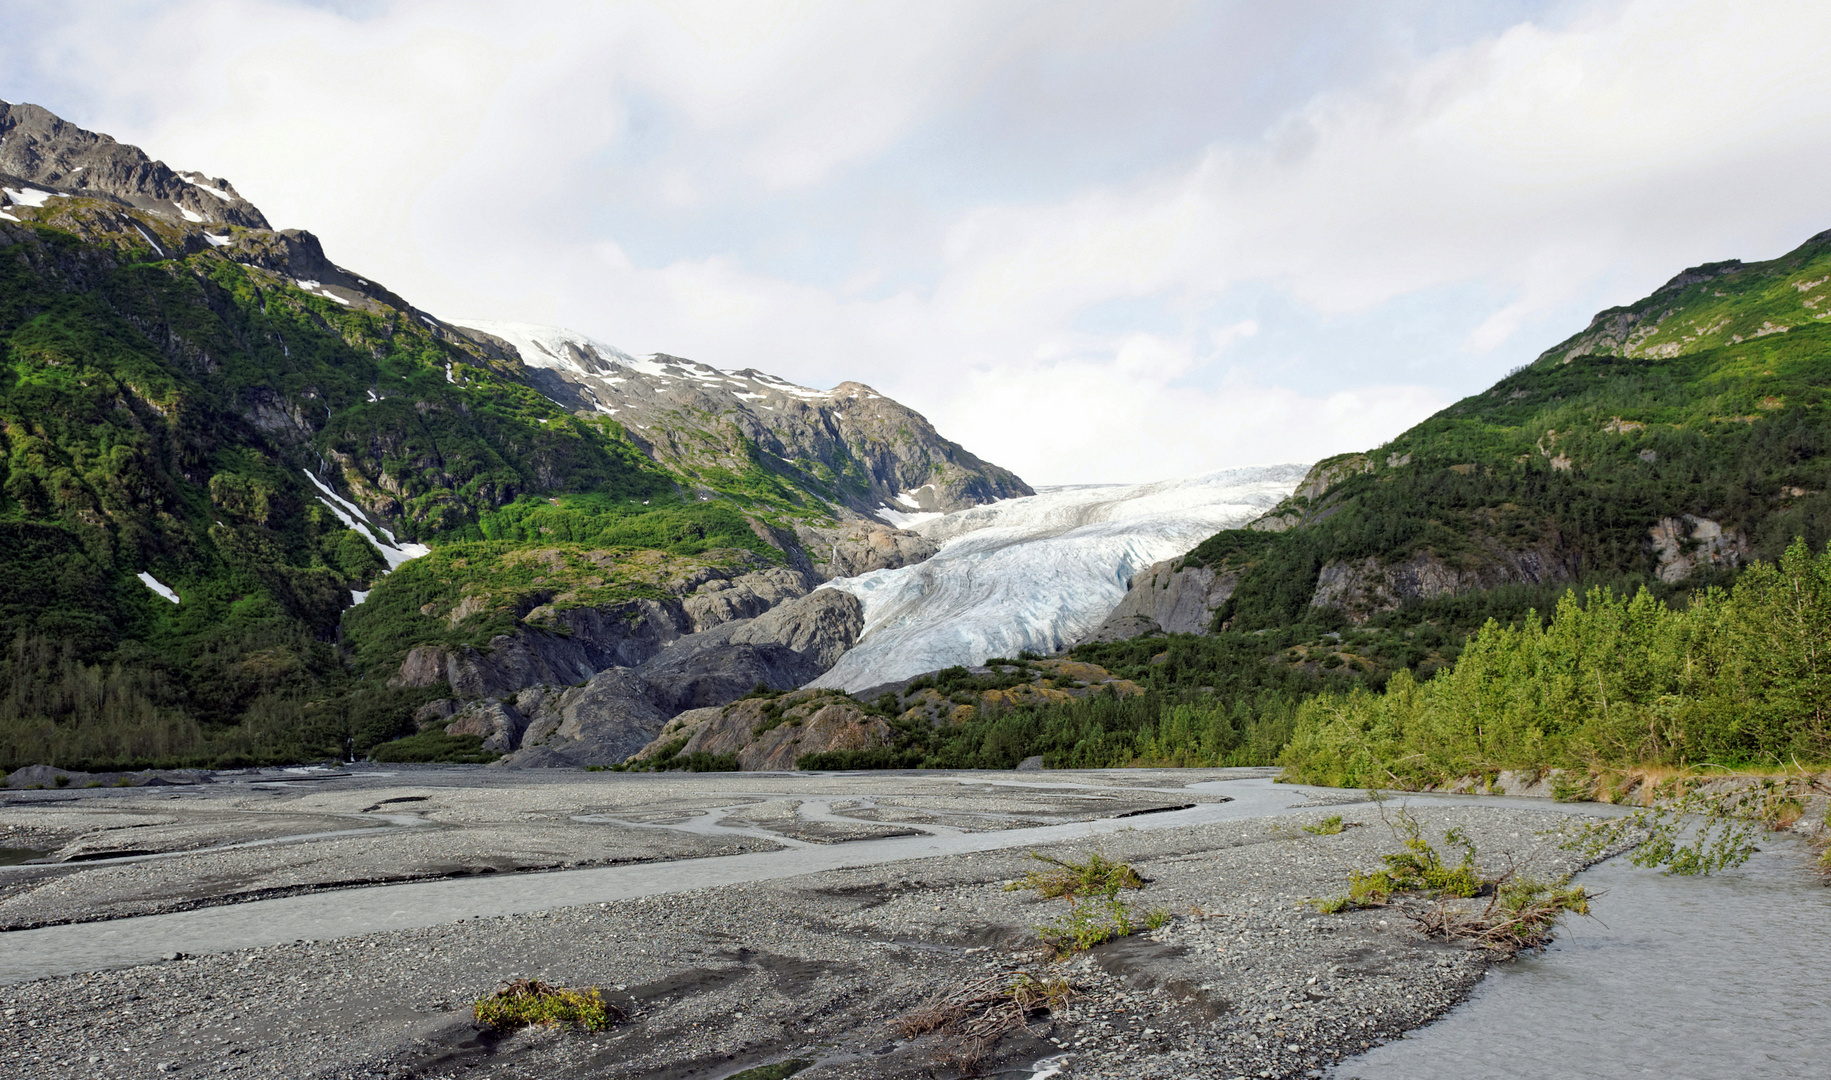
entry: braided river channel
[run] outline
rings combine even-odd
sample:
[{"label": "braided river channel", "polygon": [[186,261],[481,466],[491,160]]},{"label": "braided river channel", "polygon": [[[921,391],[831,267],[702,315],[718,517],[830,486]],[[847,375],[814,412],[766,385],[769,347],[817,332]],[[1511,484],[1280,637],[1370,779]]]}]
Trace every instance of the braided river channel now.
[{"label": "braided river channel", "polygon": [[[1469,999],[1436,1022],[1333,1067],[1329,1080],[1444,1080],[1505,1075],[1547,1080],[1605,1077],[1718,1078],[1819,1078],[1831,1076],[1831,890],[1817,885],[1804,841],[1775,835],[1746,866],[1707,878],[1666,877],[1616,858],[1586,870],[1578,880],[1604,894],[1592,905],[1596,919],[1571,919],[1548,949],[1495,967]],[[196,954],[442,924],[458,920],[785,878],[826,870],[1081,839],[1126,829],[1167,830],[1220,821],[1270,817],[1301,809],[1304,789],[1255,778],[1189,785],[1186,789],[1230,799],[1140,816],[981,832],[924,826],[923,834],[644,864],[391,884],[0,934],[0,983],[154,962],[170,953]],[[1548,801],[1407,795],[1416,802],[1499,803],[1550,810]],[[692,832],[727,831],[715,810],[670,827]],[[1579,803],[1555,808],[1581,815],[1620,813],[1616,808]],[[1037,1064],[1035,1075],[1052,1075],[1054,1059]]]},{"label": "braided river channel", "polygon": [[1593,904],[1595,919],[1573,919],[1541,954],[1524,956],[1491,972],[1469,1000],[1435,1023],[1335,1067],[1331,1080],[1416,1080],[1508,1076],[1561,1080],[1648,1076],[1671,1080],[1822,1078],[1831,1074],[1831,891],[1811,881],[1807,845],[1793,838],[1773,838],[1744,867],[1705,878],[1675,877],[1633,867],[1621,856],[1589,869],[1578,880],[1606,894]]}]

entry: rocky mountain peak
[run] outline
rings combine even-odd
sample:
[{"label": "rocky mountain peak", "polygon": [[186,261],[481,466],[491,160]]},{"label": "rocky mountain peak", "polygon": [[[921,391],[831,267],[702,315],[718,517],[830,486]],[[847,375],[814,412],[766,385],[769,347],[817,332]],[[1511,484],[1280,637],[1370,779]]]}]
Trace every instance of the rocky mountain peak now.
[{"label": "rocky mountain peak", "polygon": [[926,417],[863,383],[847,380],[827,391],[806,387],[753,368],[727,370],[660,352],[641,358],[577,332],[554,327],[508,322],[470,322],[462,328],[480,343],[517,354],[530,383],[553,400],[578,413],[611,416],[658,459],[690,476],[695,470],[744,471],[752,467],[784,477],[803,489],[822,492],[835,507],[897,523],[909,513],[949,511],[1034,493],[1019,477],[980,459],[938,434]]},{"label": "rocky mountain peak", "polygon": [[228,181],[194,172],[178,173],[137,148],[71,124],[38,105],[0,103],[0,205],[43,205],[49,198],[84,197],[118,203],[161,216],[201,225],[231,225],[261,229],[270,228],[263,214],[240,195]]}]

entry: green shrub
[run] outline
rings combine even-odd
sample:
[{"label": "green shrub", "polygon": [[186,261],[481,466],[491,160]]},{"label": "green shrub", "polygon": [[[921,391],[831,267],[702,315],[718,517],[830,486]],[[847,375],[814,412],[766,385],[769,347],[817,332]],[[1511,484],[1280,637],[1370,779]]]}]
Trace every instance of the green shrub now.
[{"label": "green shrub", "polygon": [[482,738],[474,735],[447,735],[441,732],[429,731],[377,745],[369,753],[370,760],[377,762],[484,764],[495,760],[502,755],[494,751],[481,749]]},{"label": "green shrub", "polygon": [[1344,828],[1343,818],[1340,814],[1327,816],[1323,821],[1302,827],[1304,832],[1319,836],[1340,834]]},{"label": "green shrub", "polygon": [[531,1025],[554,1026],[572,1023],[586,1031],[599,1031],[624,1018],[623,1010],[604,1001],[598,989],[573,989],[554,987],[537,980],[518,980],[505,986],[492,996],[477,1000],[473,1005],[473,1015],[479,1023],[500,1033],[507,1033]]}]

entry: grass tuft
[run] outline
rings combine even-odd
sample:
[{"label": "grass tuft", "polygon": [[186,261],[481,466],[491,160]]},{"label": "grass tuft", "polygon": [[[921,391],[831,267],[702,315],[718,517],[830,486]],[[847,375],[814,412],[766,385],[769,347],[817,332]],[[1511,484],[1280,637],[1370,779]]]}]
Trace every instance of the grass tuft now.
[{"label": "grass tuft", "polygon": [[506,984],[493,995],[475,1002],[472,1010],[477,1021],[501,1034],[532,1025],[553,1026],[571,1023],[589,1031],[599,1031],[627,1017],[622,1009],[605,1001],[597,989],[574,989],[555,987],[538,980],[523,979]]},{"label": "grass tuft", "polygon": [[1128,864],[1111,861],[1098,851],[1089,853],[1086,863],[1077,864],[1035,852],[1030,852],[1030,858],[1047,864],[1055,869],[1032,871],[1021,879],[1005,886],[1006,891],[1035,890],[1040,899],[1068,898],[1072,901],[1091,896],[1112,895],[1123,889],[1134,890],[1142,889],[1147,882]]},{"label": "grass tuft", "polygon": [[1302,827],[1304,832],[1319,836],[1334,835],[1340,834],[1344,828],[1343,817],[1339,813],[1326,818],[1321,822]]}]

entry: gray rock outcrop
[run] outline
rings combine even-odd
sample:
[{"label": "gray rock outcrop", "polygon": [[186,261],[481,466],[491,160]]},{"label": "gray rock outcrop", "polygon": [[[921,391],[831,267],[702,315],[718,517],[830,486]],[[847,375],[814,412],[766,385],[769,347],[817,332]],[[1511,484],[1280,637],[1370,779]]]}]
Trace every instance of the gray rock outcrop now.
[{"label": "gray rock outcrop", "polygon": [[1237,572],[1218,573],[1207,566],[1189,565],[1180,557],[1151,565],[1128,581],[1128,591],[1103,623],[1082,640],[1086,642],[1106,642],[1164,633],[1208,633],[1216,610],[1230,597],[1240,578]]},{"label": "gray rock outcrop", "polygon": [[28,186],[60,194],[101,199],[184,221],[268,229],[269,224],[258,209],[239,196],[228,181],[195,173],[179,174],[137,148],[69,123],[37,105],[0,103],[0,176],[16,188]]},{"label": "gray rock outcrop", "polygon": [[911,531],[892,528],[875,521],[856,520],[844,522],[832,527],[797,525],[795,532],[816,573],[823,578],[849,577],[879,569],[892,569],[923,562],[938,551],[938,545],[926,537]]},{"label": "gray rock outcrop", "polygon": [[1340,608],[1357,624],[1382,611],[1394,610],[1411,600],[1427,599],[1517,583],[1540,584],[1574,580],[1579,569],[1574,556],[1549,545],[1519,550],[1491,544],[1453,564],[1431,551],[1418,552],[1398,563],[1384,564],[1373,556],[1357,562],[1329,562],[1322,567],[1310,606]]},{"label": "gray rock outcrop", "polygon": [[1649,539],[1658,561],[1657,576],[1662,582],[1673,583],[1682,580],[1705,566],[1740,566],[1749,556],[1749,541],[1745,534],[1735,529],[1726,530],[1716,521],[1687,514],[1680,517],[1664,517],[1649,530]]},{"label": "gray rock outcrop", "polygon": [[492,639],[487,648],[428,645],[412,649],[389,684],[399,687],[424,687],[446,682],[461,699],[504,698],[532,686],[578,684],[609,668],[641,666],[676,639],[761,615],[783,602],[806,595],[810,585],[805,575],[789,568],[775,567],[734,576],[710,569],[676,585],[687,595],[666,600],[638,599],[611,605],[528,612],[545,629],[526,625]]},{"label": "gray rock outcrop", "polygon": [[571,766],[617,763],[651,742],[670,719],[690,709],[721,706],[738,699],[760,683],[779,690],[790,690],[826,671],[857,639],[863,627],[862,603],[849,594],[825,589],[784,601],[756,617],[725,622],[701,632],[680,635],[641,664],[601,670],[576,687],[525,687],[511,700],[493,698],[470,706],[444,724],[446,733],[483,736],[485,746],[510,755],[496,764],[511,767]]},{"label": "gray rock outcrop", "polygon": [[639,669],[616,668],[599,674],[582,686],[544,693],[530,705],[533,717],[520,744],[505,748],[514,753],[497,764],[513,767],[551,767],[617,763],[642,748],[666,722],[670,716],[653,702],[653,687]]}]

